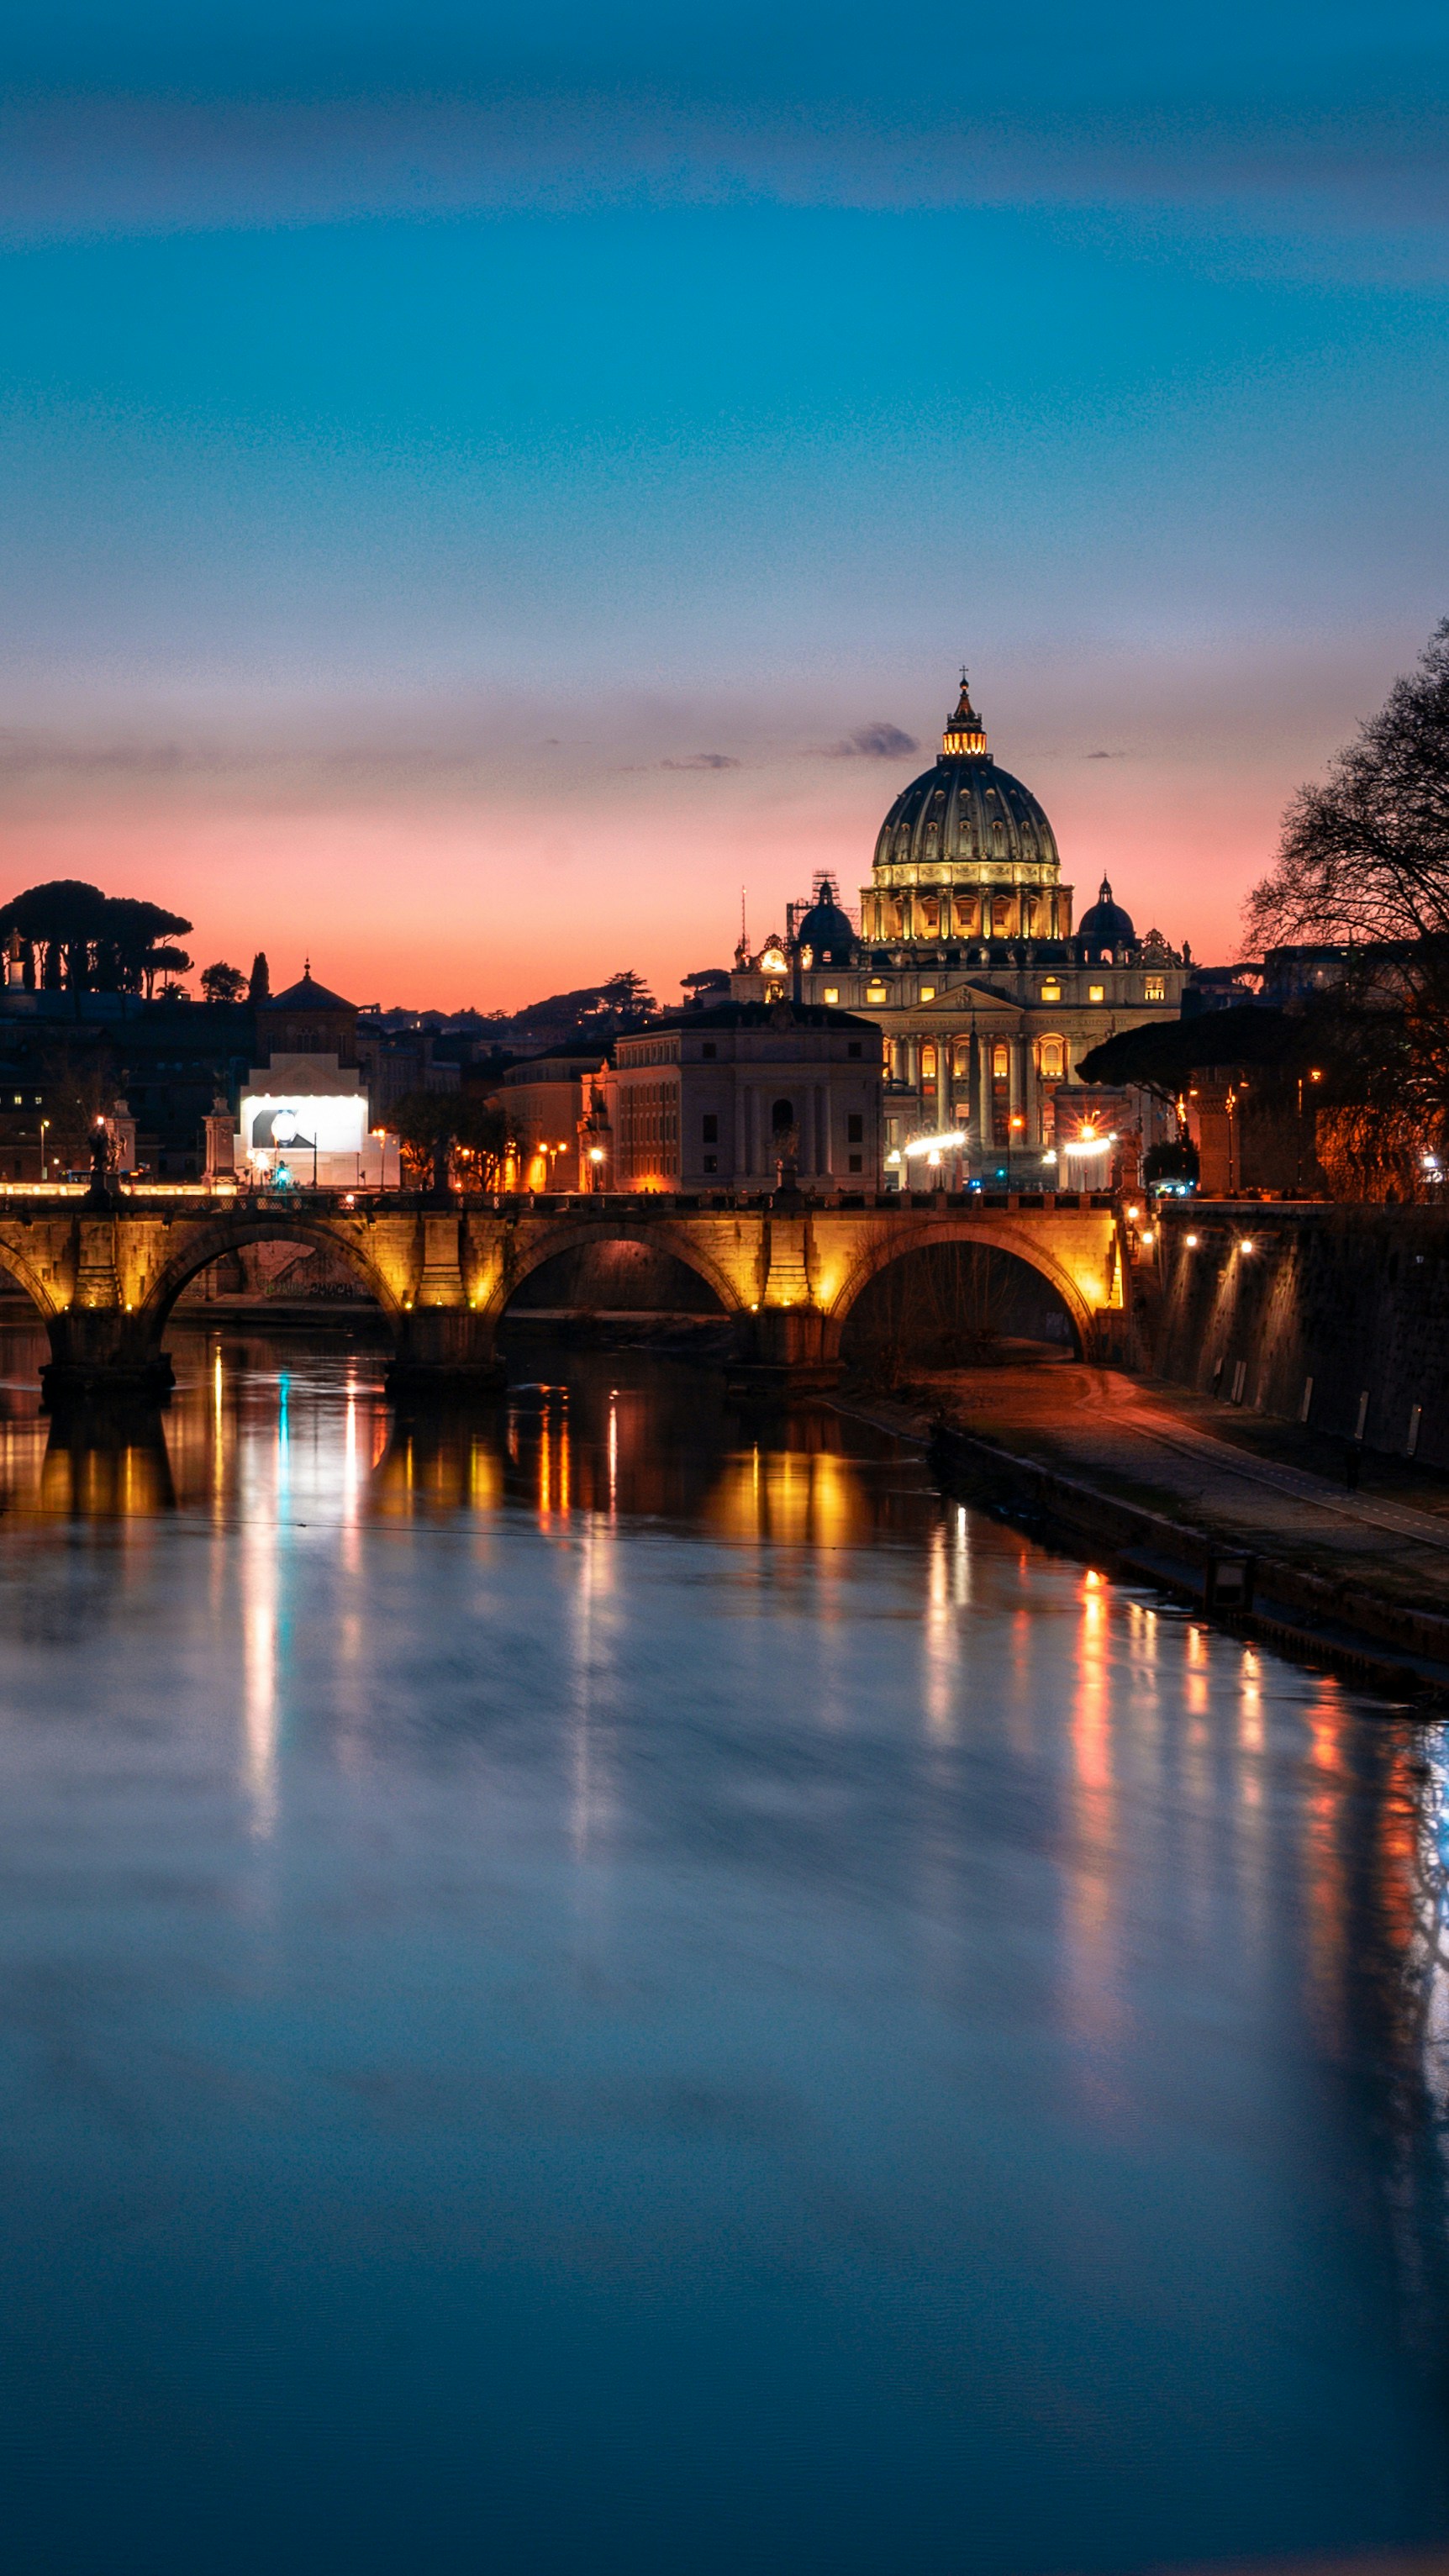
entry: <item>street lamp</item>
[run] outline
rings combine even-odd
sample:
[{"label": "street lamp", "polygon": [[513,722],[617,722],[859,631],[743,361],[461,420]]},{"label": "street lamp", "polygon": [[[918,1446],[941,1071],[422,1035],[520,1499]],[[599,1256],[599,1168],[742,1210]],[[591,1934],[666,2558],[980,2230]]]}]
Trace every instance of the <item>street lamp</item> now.
[{"label": "street lamp", "polygon": [[[1304,1077],[1301,1072],[1297,1079],[1297,1141],[1298,1147],[1295,1184],[1295,1196],[1302,1196],[1303,1154],[1303,1123]],[[1324,1078],[1322,1068],[1310,1068],[1307,1075],[1309,1082],[1316,1084]]]}]

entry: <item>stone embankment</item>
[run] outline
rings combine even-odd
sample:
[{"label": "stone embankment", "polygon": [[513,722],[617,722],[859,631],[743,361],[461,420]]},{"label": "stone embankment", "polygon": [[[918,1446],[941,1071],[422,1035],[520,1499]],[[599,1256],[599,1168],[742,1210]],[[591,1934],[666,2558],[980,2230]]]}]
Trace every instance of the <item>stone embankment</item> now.
[{"label": "stone embankment", "polygon": [[1033,1367],[944,1374],[916,1383],[906,1403],[861,1408],[930,1440],[936,1469],[949,1488],[989,1502],[1099,1566],[1139,1576],[1234,1627],[1395,1694],[1449,1699],[1449,1487],[1429,1474],[1387,1460],[1367,1459],[1355,1490],[1346,1483],[1347,1446],[1154,1381],[1066,1361]]},{"label": "stone embankment", "polygon": [[1286,1204],[1226,1200],[1172,1203],[1158,1210],[1151,1262],[1137,1265],[1151,1319],[1151,1360],[1158,1375],[1229,1403],[1360,1443],[1368,1450],[1449,1470],[1449,1208]]}]

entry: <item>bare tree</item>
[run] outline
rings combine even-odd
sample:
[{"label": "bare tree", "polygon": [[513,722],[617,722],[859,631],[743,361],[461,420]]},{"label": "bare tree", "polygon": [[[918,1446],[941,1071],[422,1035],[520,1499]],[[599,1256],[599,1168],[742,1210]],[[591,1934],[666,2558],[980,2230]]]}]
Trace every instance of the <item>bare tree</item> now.
[{"label": "bare tree", "polygon": [[1414,674],[1396,680],[1384,706],[1333,764],[1325,783],[1302,787],[1287,808],[1277,863],[1251,895],[1246,910],[1247,934],[1256,949],[1294,942],[1367,943],[1449,935],[1449,619],[1437,627]]}]

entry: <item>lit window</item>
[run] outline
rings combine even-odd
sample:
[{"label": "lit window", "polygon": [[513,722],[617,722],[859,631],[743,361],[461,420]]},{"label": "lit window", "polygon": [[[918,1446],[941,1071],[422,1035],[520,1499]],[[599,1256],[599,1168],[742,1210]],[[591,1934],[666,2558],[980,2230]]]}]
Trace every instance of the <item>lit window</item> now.
[{"label": "lit window", "polygon": [[1144,984],[1144,999],[1149,1002],[1161,1002],[1165,1000],[1165,984],[1162,979],[1149,977]]},{"label": "lit window", "polygon": [[824,994],[824,1000],[827,1005],[835,1005],[839,1003],[840,995],[838,986],[825,987]]},{"label": "lit window", "polygon": [[923,984],[920,988],[920,999],[924,1002],[936,997],[936,988],[934,984]]},{"label": "lit window", "polygon": [[997,1042],[993,1048],[993,1080],[1007,1080],[1009,1073],[1009,1052],[1005,1042]]},{"label": "lit window", "polygon": [[1043,1001],[1055,1003],[1061,1001],[1061,985],[1056,979],[1048,979],[1041,988],[1041,997]]},{"label": "lit window", "polygon": [[1041,1039],[1039,1053],[1040,1071],[1043,1078],[1049,1080],[1060,1080],[1063,1074],[1064,1054],[1064,1041],[1060,1037],[1052,1036]]},{"label": "lit window", "polygon": [[1088,995],[1089,1002],[1095,1002],[1099,1003],[1105,1001],[1105,988],[1101,983],[1090,985]]},{"label": "lit window", "polygon": [[885,985],[881,983],[872,983],[867,989],[867,1000],[872,1003],[883,1004],[887,998]]},{"label": "lit window", "polygon": [[935,1044],[927,1043],[921,1047],[920,1066],[921,1079],[923,1083],[934,1082],[937,1077],[937,1050]]}]

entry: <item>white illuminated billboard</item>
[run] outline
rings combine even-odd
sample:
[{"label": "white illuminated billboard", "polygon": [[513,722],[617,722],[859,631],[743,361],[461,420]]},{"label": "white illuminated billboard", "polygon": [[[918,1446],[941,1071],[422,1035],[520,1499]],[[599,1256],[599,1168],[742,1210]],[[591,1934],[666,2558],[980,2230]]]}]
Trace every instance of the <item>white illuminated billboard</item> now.
[{"label": "white illuminated billboard", "polygon": [[367,1136],[367,1102],[365,1094],[353,1092],[344,1094],[244,1095],[241,1104],[241,1131],[248,1156],[270,1159],[281,1154],[358,1155]]}]

